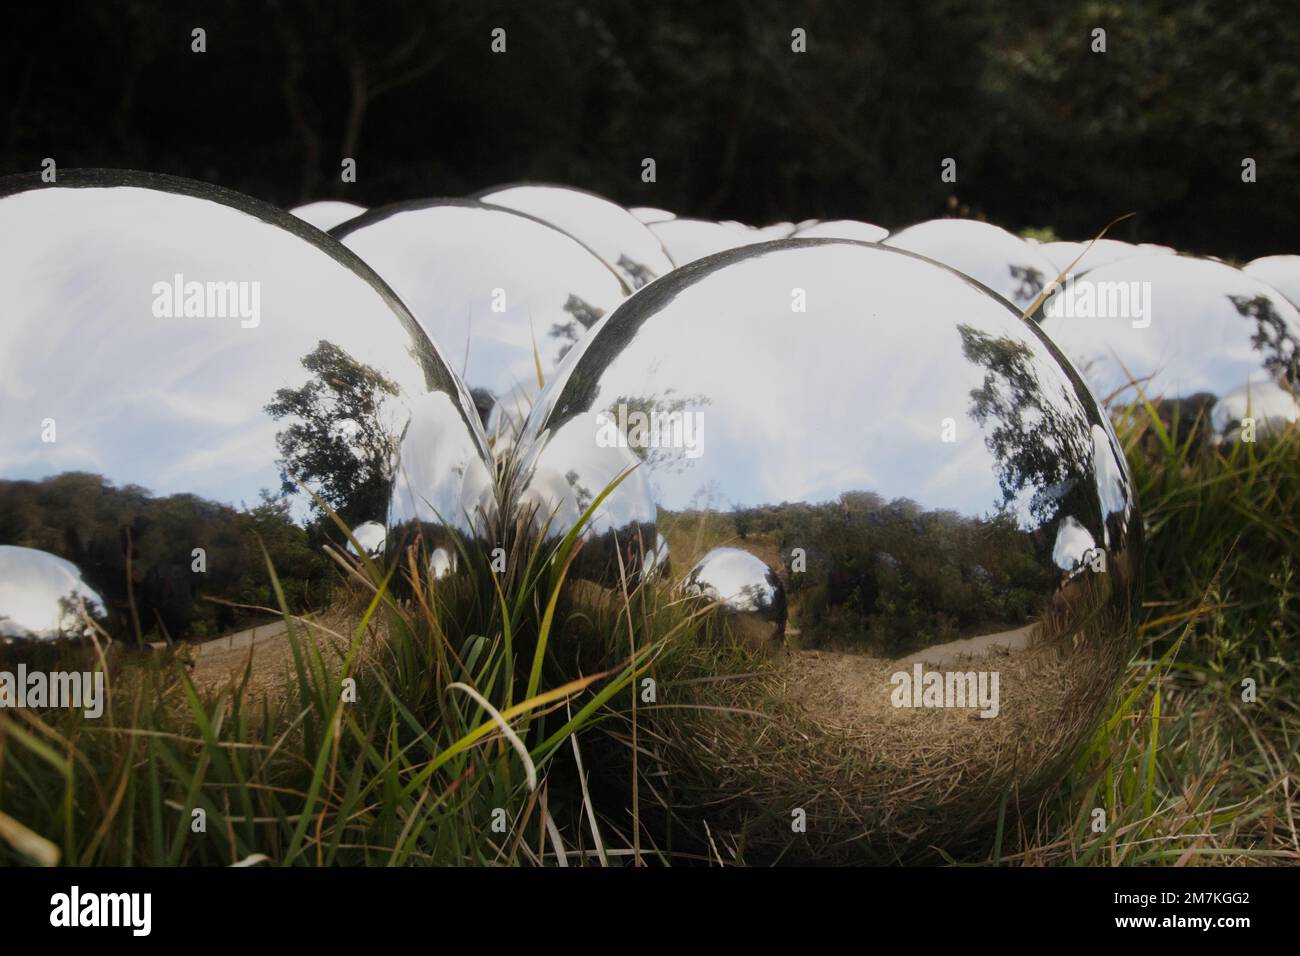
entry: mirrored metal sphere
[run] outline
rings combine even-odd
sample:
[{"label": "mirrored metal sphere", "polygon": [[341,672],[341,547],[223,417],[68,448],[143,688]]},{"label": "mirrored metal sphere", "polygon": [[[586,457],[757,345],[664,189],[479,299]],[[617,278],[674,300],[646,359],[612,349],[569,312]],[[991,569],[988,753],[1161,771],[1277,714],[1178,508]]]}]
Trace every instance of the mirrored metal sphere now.
[{"label": "mirrored metal sphere", "polygon": [[561,186],[542,184],[519,184],[486,190],[477,196],[482,202],[523,212],[566,232],[591,250],[620,275],[631,289],[635,290],[672,270],[673,264],[658,241],[645,225],[623,207],[592,193]]},{"label": "mirrored metal sphere", "polygon": [[1175,254],[1175,250],[1170,247],[1152,244],[1136,244],[1105,238],[1090,242],[1058,241],[1036,244],[1035,248],[1043,254],[1055,269],[1053,277],[1069,269],[1077,275],[1106,264],[1123,259],[1138,256]]},{"label": "mirrored metal sphere", "polygon": [[1278,434],[1291,424],[1300,421],[1300,404],[1293,390],[1271,382],[1256,382],[1236,389],[1219,399],[1212,407],[1210,413],[1210,424],[1213,436],[1220,441],[1231,443],[1242,439],[1244,433],[1249,440]]},{"label": "mirrored metal sphere", "polygon": [[682,586],[685,592],[718,604],[728,612],[739,639],[761,651],[771,653],[781,649],[786,625],[786,600],[784,588],[777,574],[763,561],[748,551],[732,547],[718,547],[709,552],[690,570]]},{"label": "mirrored metal sphere", "polygon": [[999,227],[980,221],[960,219],[939,219],[920,223],[891,234],[883,244],[923,255],[972,277],[1023,311],[1031,306],[1042,290],[1057,277],[1058,271],[1034,245]]},{"label": "mirrored metal sphere", "polygon": [[[292,610],[326,603],[333,569],[322,546],[339,538],[326,507],[351,527],[386,521],[396,476],[423,469],[422,496],[448,521],[427,545],[478,533],[493,503],[477,493],[493,481],[486,443],[467,391],[393,291],[346,248],[286,212],[232,192],[185,180],[126,172],[61,170],[57,187],[26,176],[0,181],[0,287],[5,290],[6,314],[0,325],[0,544],[41,549],[75,564],[110,614],[112,635],[134,635],[130,599],[145,638],[217,636],[250,623],[235,605],[275,606],[259,538],[265,542]],[[417,428],[415,414],[436,401],[442,414]]]},{"label": "mirrored metal sphere", "polygon": [[843,239],[867,242],[880,242],[890,234],[887,229],[868,223],[852,220],[829,220],[814,222],[806,226],[802,226],[793,234],[799,238],[810,238]]},{"label": "mirrored metal sphere", "polygon": [[[386,530],[383,524],[373,521],[363,523],[352,529],[352,537],[367,556],[374,557],[381,555],[385,547]],[[355,556],[358,552],[350,540],[346,546],[348,553]]]},{"label": "mirrored metal sphere", "polygon": [[1300,309],[1300,255],[1276,255],[1255,259],[1241,268],[1243,272],[1273,287],[1295,306]]},{"label": "mirrored metal sphere", "polygon": [[0,544],[0,640],[37,640],[76,639],[89,636],[96,622],[102,623],[106,615],[102,598],[85,583],[78,568],[71,562],[42,550]]},{"label": "mirrored metal sphere", "polygon": [[289,210],[291,214],[323,231],[328,231],[341,224],[366,212],[366,208],[349,202],[334,200],[323,200],[300,205]]},{"label": "mirrored metal sphere", "polygon": [[610,312],[628,295],[628,289],[610,268],[572,237],[530,216],[473,201],[440,199],[384,206],[346,223],[331,233],[374,268],[396,292],[463,377],[486,424],[505,440],[522,422],[539,388],[538,365],[545,379],[599,318]]},{"label": "mirrored metal sphere", "polygon": [[661,243],[676,266],[681,266],[714,253],[761,241],[753,231],[741,233],[719,223],[691,219],[675,218],[668,221],[650,224],[650,229]]},{"label": "mirrored metal sphere", "polygon": [[[1102,713],[1132,651],[1139,524],[1126,465],[1110,423],[1075,371],[1040,331],[997,297],[949,268],[884,245],[796,239],[724,252],[682,268],[627,301],[597,329],[585,350],[532,412],[523,438],[547,452],[563,441],[550,472],[621,442],[634,455],[657,508],[657,529],[686,568],[717,547],[740,549],[779,573],[788,602],[787,647],[751,680],[727,681],[728,704],[762,712],[763,750],[788,747],[831,776],[803,789],[751,757],[754,741],[733,728],[717,748],[690,752],[722,800],[755,801],[787,821],[790,806],[804,806],[814,825],[843,836],[843,825],[891,839],[989,820],[1009,785],[1025,794],[1051,781]],[[1000,697],[981,717],[968,703],[940,711],[912,702],[896,706],[899,673],[910,681],[917,668],[940,673],[996,672]],[[745,766],[744,797],[728,787],[733,766]],[[645,513],[639,484],[626,522]],[[610,512],[621,512],[621,486],[606,501]],[[844,801],[862,814],[844,823]],[[711,741],[715,725],[695,725]],[[689,719],[710,721],[707,707]]]},{"label": "mirrored metal sphere", "polygon": [[[618,308],[530,417],[523,437],[552,459],[550,475],[621,442],[641,462],[624,523],[643,520],[643,480],[658,508],[655,525],[686,568],[717,548],[741,550],[779,574],[788,602],[787,653],[774,656],[751,677],[727,682],[728,705],[762,712],[751,736],[708,723],[711,709],[696,710],[680,743],[719,798],[773,810],[805,805],[813,823],[843,837],[845,825],[888,840],[987,820],[1010,785],[1025,794],[1052,781],[1104,709],[1131,653],[1140,526],[1125,462],[1108,418],[1047,337],[999,298],[943,265],[881,245],[796,239],[728,251],[677,270]],[[911,681],[916,668],[939,672],[997,672],[1000,698],[980,720],[969,704],[942,710],[894,703],[900,673]],[[832,778],[792,783],[775,753],[802,754]],[[728,790],[729,760],[745,767],[745,796]],[[700,575],[725,592],[716,552]],[[607,500],[608,511],[624,512],[620,485]],[[690,748],[692,738],[715,741],[708,750]],[[587,489],[617,471],[611,463]]]},{"label": "mirrored metal sphere", "polygon": [[645,224],[649,225],[653,223],[667,221],[677,217],[674,213],[654,207],[630,207],[628,211],[640,221]]},{"label": "mirrored metal sphere", "polygon": [[1135,380],[1149,398],[1184,399],[1203,393],[1220,399],[1250,384],[1292,387],[1300,357],[1300,313],[1276,290],[1239,270],[1212,260],[1178,256],[1144,256],[1117,261],[1065,282],[1044,306],[1042,327],[1084,375],[1098,396],[1127,403],[1137,399]]}]

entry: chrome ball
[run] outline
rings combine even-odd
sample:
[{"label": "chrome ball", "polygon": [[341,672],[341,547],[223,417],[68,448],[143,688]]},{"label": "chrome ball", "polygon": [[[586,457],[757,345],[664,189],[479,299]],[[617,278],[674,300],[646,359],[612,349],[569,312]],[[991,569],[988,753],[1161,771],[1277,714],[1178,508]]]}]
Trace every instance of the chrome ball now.
[{"label": "chrome ball", "polygon": [[746,550],[732,547],[718,547],[710,551],[695,564],[684,580],[683,589],[687,594],[703,598],[712,604],[716,604],[726,611],[741,640],[762,651],[770,653],[781,649],[786,623],[786,600],[784,588],[777,574],[763,561]]},{"label": "chrome ball", "polygon": [[[401,551],[388,514],[396,477],[415,470],[434,476],[420,491],[429,508],[448,517],[428,546],[482,534],[494,504],[476,493],[493,482],[485,439],[467,392],[436,347],[386,284],[346,248],[287,213],[240,194],[187,180],[129,172],[68,170],[51,186],[30,175],[0,180],[0,284],[7,302],[0,345],[0,544],[44,550],[75,564],[118,626],[112,636],[134,635],[130,600],[145,639],[205,637],[239,630],[249,622],[232,605],[276,606],[259,539],[265,542],[292,610],[322,606],[333,568],[322,548],[339,537],[328,510],[352,528],[370,522],[389,526],[388,548]],[[444,413],[411,443],[414,415],[431,402]]]},{"label": "chrome ball", "polygon": [[894,233],[884,240],[884,244],[925,256],[970,276],[1010,302],[1022,312],[1030,308],[1039,295],[1058,276],[1058,270],[1034,245],[1003,229],[985,222],[962,219],[938,219],[920,223]]},{"label": "chrome ball", "polygon": [[[1127,467],[1109,421],[1081,379],[1041,331],[1004,302],[950,268],[883,245],[796,239],[727,251],[681,268],[619,306],[534,409],[521,439],[556,453],[549,474],[621,443],[640,462],[627,504],[620,485],[605,502],[629,526],[648,517],[647,490],[657,509],[656,528],[684,568],[703,562],[696,580],[731,598],[718,570],[744,551],[745,582],[768,581],[759,564],[775,573],[789,605],[783,653],[742,660],[726,676],[712,672],[725,657],[686,636],[675,639],[673,674],[693,675],[659,729],[676,744],[663,750],[667,773],[690,776],[693,788],[675,797],[717,827],[740,826],[775,852],[860,838],[891,846],[987,823],[1010,787],[1024,796],[1053,783],[1104,712],[1133,650],[1140,526]],[[967,674],[994,697],[931,698],[932,681],[965,684]],[[790,835],[790,808],[806,810],[810,837]],[[759,752],[790,754],[786,762],[759,759]],[[598,428],[616,422],[618,442]],[[924,682],[904,698],[899,684]]]},{"label": "chrome ball", "polygon": [[37,640],[78,639],[90,636],[97,623],[102,624],[107,616],[102,598],[86,584],[79,569],[71,562],[42,550],[0,544],[0,640]]},{"label": "chrome ball", "polygon": [[888,230],[873,224],[852,220],[829,220],[825,221],[814,221],[806,226],[802,226],[793,234],[797,238],[809,238],[842,239],[876,243],[884,240],[889,234]]},{"label": "chrome ball", "polygon": [[1174,254],[1175,250],[1170,247],[1153,244],[1135,244],[1117,240],[1103,238],[1090,242],[1057,241],[1037,244],[1036,249],[1044,255],[1056,270],[1054,275],[1070,271],[1077,275],[1112,262],[1137,256],[1162,255]]},{"label": "chrome ball", "polygon": [[658,241],[645,225],[623,207],[595,194],[563,186],[526,183],[484,190],[475,197],[485,203],[518,211],[535,217],[567,233],[587,247],[618,273],[633,291],[672,270],[673,264]]},{"label": "chrome ball", "polygon": [[574,238],[530,216],[472,201],[451,199],[409,202],[378,208],[335,229],[332,234],[374,268],[410,308],[424,330],[460,372],[493,436],[507,442],[522,421],[542,384],[568,352],[585,337],[588,329],[624,299],[629,291],[613,271]]},{"label": "chrome ball", "polygon": [[[386,530],[383,524],[373,521],[367,521],[352,529],[351,534],[357,545],[367,556],[372,558],[382,555],[385,546]],[[354,556],[358,555],[357,549],[350,540],[346,546],[347,552]]]},{"label": "chrome ball", "polygon": [[[1140,392],[1151,399],[1180,400],[1202,395],[1221,401],[1251,386],[1262,397],[1276,389],[1294,391],[1300,359],[1300,312],[1272,287],[1233,267],[1207,259],[1166,255],[1124,259],[1066,280],[1044,305],[1042,329],[1069,356],[1099,397],[1122,404],[1136,401]],[[1219,420],[1230,421],[1226,408]]]},{"label": "chrome ball", "polygon": [[1265,283],[1280,292],[1287,300],[1300,309],[1300,255],[1274,255],[1253,260],[1242,267],[1242,271],[1254,278]]},{"label": "chrome ball", "polygon": [[684,218],[674,218],[666,221],[649,224],[650,230],[661,243],[675,265],[682,266],[708,255],[760,241],[757,236],[749,232],[741,233],[720,223]]}]

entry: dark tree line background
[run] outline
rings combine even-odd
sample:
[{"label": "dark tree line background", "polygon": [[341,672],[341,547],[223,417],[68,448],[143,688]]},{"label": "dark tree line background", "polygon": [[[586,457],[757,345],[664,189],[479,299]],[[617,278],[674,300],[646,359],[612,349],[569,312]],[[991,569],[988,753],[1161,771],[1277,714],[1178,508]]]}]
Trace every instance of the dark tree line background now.
[{"label": "dark tree line background", "polygon": [[[1137,212],[1113,234],[1237,259],[1297,249],[1295,219],[1300,203],[1300,9],[1294,0],[1139,0],[1105,3],[844,0],[664,3],[641,0],[558,0],[547,2],[400,0],[189,4],[106,0],[97,3],[8,7],[0,50],[4,119],[0,165],[4,172],[33,171],[47,155],[64,167],[97,165],[141,168],[214,181],[283,205],[333,196],[371,205],[419,196],[464,194],[500,182],[535,179],[578,185],[628,204],[654,204],[688,215],[749,221],[853,217],[893,227],[964,210],[1012,228],[1051,227],[1064,239],[1090,236],[1116,214]],[[949,155],[959,161],[956,185],[940,182],[940,161]],[[338,181],[343,156],[358,159],[358,183]],[[490,53],[491,29],[507,30],[507,53]],[[207,30],[207,53],[189,52],[193,27]],[[1108,53],[1090,52],[1090,31],[1106,29]],[[1257,160],[1258,183],[1241,182],[1242,158]],[[790,52],[794,27],[807,30],[807,54]],[[657,183],[641,182],[641,160],[657,162]]]}]

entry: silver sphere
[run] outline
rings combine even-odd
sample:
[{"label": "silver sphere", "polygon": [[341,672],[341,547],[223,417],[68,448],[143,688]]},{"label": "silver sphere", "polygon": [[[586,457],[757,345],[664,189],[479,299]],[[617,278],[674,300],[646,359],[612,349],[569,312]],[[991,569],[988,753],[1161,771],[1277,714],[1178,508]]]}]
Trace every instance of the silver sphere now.
[{"label": "silver sphere", "polygon": [[[386,530],[383,524],[375,521],[367,521],[352,529],[352,537],[367,556],[372,558],[382,555],[385,546]],[[346,545],[347,552],[353,556],[357,556],[357,550],[350,540]]]},{"label": "silver sphere", "polygon": [[334,200],[321,200],[298,206],[288,210],[291,214],[323,231],[328,231],[349,220],[365,213],[367,208],[349,202]]},{"label": "silver sphere", "polygon": [[[1104,711],[1133,649],[1140,526],[1126,465],[1110,423],[1083,382],[1040,330],[1003,301],[949,268],[884,245],[796,239],[724,252],[682,268],[627,301],[597,329],[585,350],[535,407],[523,433],[552,476],[610,452],[609,422],[615,422],[638,466],[636,484],[616,487],[604,504],[627,528],[646,521],[649,498],[657,507],[656,529],[686,568],[717,548],[739,549],[778,574],[788,602],[787,652],[737,666],[760,676],[693,683],[699,694],[726,693],[725,707],[672,711],[679,755],[711,789],[702,802],[787,819],[792,805],[808,810],[810,831],[830,843],[850,836],[906,841],[989,821],[1009,786],[1025,795],[1052,783]],[[916,672],[998,674],[998,701],[933,709],[918,695],[896,705],[899,680],[912,681]],[[790,829],[779,822],[766,832],[774,847],[788,846]],[[793,764],[754,759],[759,735],[763,753],[789,752]],[[735,708],[766,715],[750,724],[719,714]],[[618,470],[619,461],[602,463],[587,491]],[[817,768],[817,780],[790,778],[792,765]],[[690,656],[693,644],[683,637],[673,653]],[[551,494],[573,496],[559,482],[547,481]]]},{"label": "silver sphere", "polygon": [[1065,283],[1044,306],[1042,328],[1080,370],[1100,398],[1126,403],[1138,399],[1136,384],[1151,399],[1187,399],[1204,394],[1220,400],[1247,387],[1294,389],[1300,357],[1300,313],[1275,289],[1239,270],[1212,260],[1178,256],[1153,256],[1124,259],[1095,269]]},{"label": "silver sphere", "polygon": [[[244,622],[209,597],[238,603],[275,604],[257,536],[266,541],[293,610],[316,605],[331,568],[321,546],[338,537],[326,508],[353,527],[373,522],[389,526],[388,547],[399,551],[387,516],[397,477],[422,473],[421,498],[447,520],[427,546],[481,533],[491,514],[492,468],[478,417],[458,377],[388,286],[345,247],[285,212],[239,194],[191,181],[129,172],[69,170],[52,186],[31,175],[0,180],[0,281],[7,307],[0,335],[0,543],[46,550],[75,564],[111,614],[113,636],[132,635],[127,567],[142,633],[180,639],[237,631]],[[414,418],[433,402],[441,414],[419,428]]]},{"label": "silver sphere", "polygon": [[623,207],[595,194],[562,186],[539,184],[519,184],[486,190],[474,197],[485,203],[526,213],[567,233],[586,246],[623,277],[629,287],[635,290],[672,270],[673,264],[658,241],[645,225]]},{"label": "silver sphere", "polygon": [[714,253],[761,241],[754,233],[741,233],[720,223],[691,219],[675,218],[670,220],[648,225],[651,231],[661,243],[676,266],[681,266]]},{"label": "silver sphere", "polygon": [[85,583],[79,569],[71,562],[50,553],[32,548],[0,545],[0,640],[38,640],[77,639],[90,636],[95,623],[101,623],[106,616],[102,598]]},{"label": "silver sphere", "polygon": [[707,553],[688,573],[682,586],[685,592],[721,606],[729,614],[741,640],[762,651],[770,653],[782,648],[787,612],[784,588],[776,572],[760,559],[747,551],[732,547],[718,547]]},{"label": "silver sphere", "polygon": [[1300,309],[1300,255],[1275,255],[1255,259],[1241,268],[1243,272],[1273,287],[1295,306]]},{"label": "silver sphere", "polygon": [[409,202],[378,208],[331,232],[384,278],[460,373],[492,435],[508,442],[539,390],[538,371],[547,379],[569,350],[581,341],[593,324],[616,307],[630,292],[610,268],[572,237],[532,217],[474,201],[453,199]]},{"label": "silver sphere", "polygon": [[675,213],[655,207],[629,207],[629,212],[642,223],[649,225],[654,223],[667,221],[676,218]]},{"label": "silver sphere", "polygon": [[1137,256],[1162,255],[1174,254],[1175,250],[1170,247],[1153,244],[1135,244],[1117,240],[1101,238],[1093,242],[1056,241],[1036,244],[1036,248],[1050,261],[1055,270],[1054,276],[1068,270],[1077,275],[1112,262]]},{"label": "silver sphere", "polygon": [[1029,308],[1042,291],[1056,278],[1058,271],[1035,245],[1003,229],[985,222],[962,219],[938,219],[920,223],[894,233],[883,241],[886,245],[923,255],[972,277],[1023,311]]},{"label": "silver sphere", "polygon": [[888,230],[870,223],[853,220],[829,220],[825,221],[815,221],[796,230],[794,236],[798,238],[810,238],[843,239],[867,242],[879,242],[885,239],[889,234]]}]

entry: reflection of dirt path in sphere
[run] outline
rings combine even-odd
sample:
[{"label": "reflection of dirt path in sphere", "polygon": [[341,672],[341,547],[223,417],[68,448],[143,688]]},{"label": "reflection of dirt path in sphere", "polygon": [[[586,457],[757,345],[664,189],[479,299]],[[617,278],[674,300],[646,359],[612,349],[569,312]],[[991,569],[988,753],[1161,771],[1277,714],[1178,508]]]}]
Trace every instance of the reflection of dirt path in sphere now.
[{"label": "reflection of dirt path in sphere", "polygon": [[975,636],[929,647],[897,662],[900,668],[910,667],[916,661],[935,666],[944,666],[971,657],[981,657],[995,650],[1012,651],[1023,650],[1029,646],[1031,633],[1035,625],[1031,624],[1017,629]]},{"label": "reflection of dirt path in sphere", "polygon": [[[899,661],[833,650],[795,650],[771,661],[760,678],[722,683],[715,704],[760,712],[765,718],[700,713],[686,719],[692,726],[678,728],[696,742],[701,784],[719,799],[738,794],[749,807],[768,810],[779,823],[763,833],[747,830],[752,846],[766,842],[778,852],[790,847],[789,807],[801,807],[808,813],[807,849],[817,854],[865,837],[876,847],[903,846],[916,835],[932,842],[989,824],[1005,792],[1016,802],[1032,800],[1039,786],[1051,783],[1075,744],[1094,726],[1119,662],[1106,642],[1089,641],[1078,632],[1029,647],[1032,626],[950,642]],[[968,707],[894,707],[892,674],[911,673],[919,660],[927,671],[998,672],[998,716],[982,719],[978,700]]]}]

